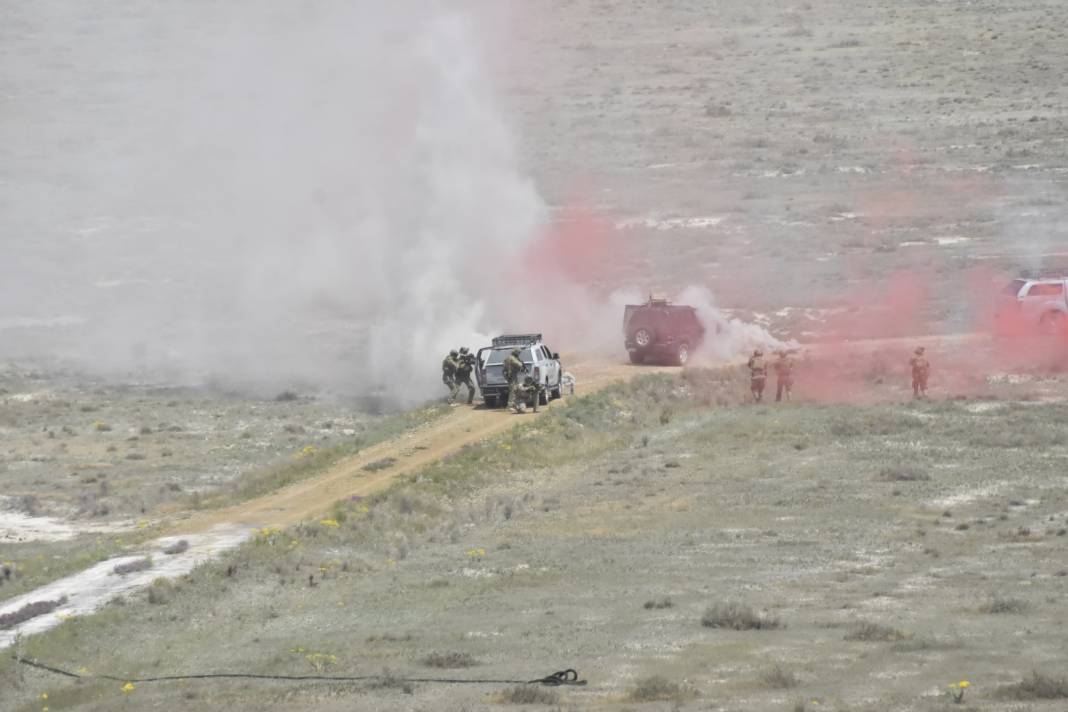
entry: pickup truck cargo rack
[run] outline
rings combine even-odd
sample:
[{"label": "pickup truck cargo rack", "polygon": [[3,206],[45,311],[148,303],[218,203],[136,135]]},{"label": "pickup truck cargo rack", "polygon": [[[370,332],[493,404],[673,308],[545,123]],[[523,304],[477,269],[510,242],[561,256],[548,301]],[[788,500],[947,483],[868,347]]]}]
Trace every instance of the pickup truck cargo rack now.
[{"label": "pickup truck cargo rack", "polygon": [[504,335],[496,337],[492,339],[492,347],[497,348],[510,346],[525,347],[542,341],[542,334],[519,334],[517,335]]}]

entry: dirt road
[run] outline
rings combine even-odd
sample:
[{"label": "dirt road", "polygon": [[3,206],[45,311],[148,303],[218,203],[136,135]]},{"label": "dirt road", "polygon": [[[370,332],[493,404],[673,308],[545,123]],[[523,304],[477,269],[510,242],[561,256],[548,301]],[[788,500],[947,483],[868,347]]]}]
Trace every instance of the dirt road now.
[{"label": "dirt road", "polygon": [[[170,529],[170,534],[197,534],[221,525],[256,527],[285,527],[326,513],[337,500],[353,496],[369,496],[386,488],[394,480],[456,452],[466,445],[484,440],[536,416],[531,413],[516,415],[507,410],[461,405],[447,416],[395,438],[378,444],[339,462],[322,474],[256,499],[223,509],[196,515],[174,523]],[[586,359],[578,362],[566,361],[568,368],[578,377],[577,394],[590,394],[615,381],[624,380],[643,374],[677,370],[665,367],[637,367],[609,360]],[[566,402],[566,398],[550,403],[549,408],[562,407]]]}]

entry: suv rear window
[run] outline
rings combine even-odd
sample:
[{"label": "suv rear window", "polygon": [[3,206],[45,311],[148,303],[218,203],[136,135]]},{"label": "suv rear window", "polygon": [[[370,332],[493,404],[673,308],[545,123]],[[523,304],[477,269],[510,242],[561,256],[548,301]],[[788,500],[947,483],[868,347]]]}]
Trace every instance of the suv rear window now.
[{"label": "suv rear window", "polygon": [[1030,288],[1027,295],[1029,297],[1037,297],[1044,296],[1053,297],[1062,296],[1064,293],[1064,287],[1063,283],[1058,282],[1056,283],[1043,283],[1033,284]]},{"label": "suv rear window", "polygon": [[[485,365],[500,365],[511,352],[511,348],[492,350],[489,354]],[[532,356],[530,348],[523,349],[519,357],[523,362],[532,362],[535,360]]]}]

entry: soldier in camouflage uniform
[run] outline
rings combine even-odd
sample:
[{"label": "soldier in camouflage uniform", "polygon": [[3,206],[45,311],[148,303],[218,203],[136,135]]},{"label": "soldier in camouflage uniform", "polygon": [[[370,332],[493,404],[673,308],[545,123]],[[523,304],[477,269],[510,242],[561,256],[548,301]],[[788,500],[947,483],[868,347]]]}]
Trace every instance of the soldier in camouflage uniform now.
[{"label": "soldier in camouflage uniform", "polygon": [[450,393],[447,401],[450,405],[454,404],[455,399],[459,390],[459,386],[456,381],[456,377],[459,353],[454,349],[445,358],[442,363],[442,379],[445,386],[449,389]]},{"label": "soldier in camouflage uniform", "polygon": [[755,402],[761,402],[766,382],[767,370],[766,363],[763,357],[763,353],[760,349],[756,349],[749,360],[747,365],[750,371],[750,388]]},{"label": "soldier in camouflage uniform", "polygon": [[523,392],[523,399],[531,405],[534,413],[538,413],[538,407],[544,388],[543,384],[536,382],[532,376],[527,376],[524,380],[522,388]]},{"label": "soldier in camouflage uniform", "polygon": [[914,354],[909,361],[912,377],[912,388],[914,398],[926,398],[930,365],[924,354],[926,349],[921,346],[915,349]]},{"label": "soldier in camouflage uniform", "polygon": [[457,395],[461,387],[466,386],[468,392],[466,404],[472,404],[475,393],[475,387],[472,381],[471,375],[475,361],[475,356],[469,352],[468,347],[460,347],[454,378],[454,382]]},{"label": "soldier in camouflage uniform", "polygon": [[523,411],[521,399],[522,395],[522,386],[519,379],[520,374],[526,369],[519,357],[521,353],[520,348],[514,348],[511,353],[502,363],[502,373],[509,387],[507,405],[511,405],[516,413],[522,413]]}]

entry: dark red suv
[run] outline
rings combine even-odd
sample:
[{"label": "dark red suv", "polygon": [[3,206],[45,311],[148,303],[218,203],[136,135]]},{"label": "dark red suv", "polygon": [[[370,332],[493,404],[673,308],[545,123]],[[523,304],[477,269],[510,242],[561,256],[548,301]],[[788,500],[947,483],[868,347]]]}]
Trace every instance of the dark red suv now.
[{"label": "dark red suv", "polygon": [[649,301],[641,305],[625,305],[623,328],[626,348],[632,363],[639,364],[648,361],[664,362],[682,366],[686,364],[692,351],[699,346],[706,333],[693,306],[672,304],[666,299],[650,297]]}]

